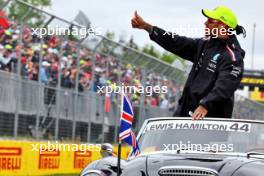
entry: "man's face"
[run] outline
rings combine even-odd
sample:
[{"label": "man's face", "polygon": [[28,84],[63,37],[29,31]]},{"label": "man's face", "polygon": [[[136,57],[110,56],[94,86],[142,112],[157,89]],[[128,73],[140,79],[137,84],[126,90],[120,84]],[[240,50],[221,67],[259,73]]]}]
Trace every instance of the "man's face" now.
[{"label": "man's face", "polygon": [[212,36],[210,37],[218,38],[220,36],[226,35],[228,27],[223,23],[221,21],[210,18],[209,17],[205,23],[204,22],[205,26],[205,36]]}]

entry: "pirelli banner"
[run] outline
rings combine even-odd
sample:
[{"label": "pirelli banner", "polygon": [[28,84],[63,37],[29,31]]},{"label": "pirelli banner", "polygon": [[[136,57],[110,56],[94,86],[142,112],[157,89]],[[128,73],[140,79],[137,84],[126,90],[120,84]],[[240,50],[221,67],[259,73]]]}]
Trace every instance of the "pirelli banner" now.
[{"label": "pirelli banner", "polygon": [[244,73],[243,77],[241,81],[240,89],[242,89],[245,87],[249,87],[250,94],[250,98],[255,101],[257,101],[264,102],[264,73],[263,71],[245,70]]},{"label": "pirelli banner", "polygon": [[254,90],[256,86],[257,87],[260,88],[264,90],[264,77],[256,76],[244,76],[241,81],[241,86],[249,86],[251,90]]},{"label": "pirelli banner", "polygon": [[249,88],[252,92],[255,88],[259,88],[259,89],[264,91],[264,71],[252,70],[244,70],[243,77],[241,81],[241,88],[246,87],[244,86],[249,87]]},{"label": "pirelli banner", "polygon": [[254,89],[256,90],[250,92],[250,99],[252,99],[252,100],[260,102],[264,102],[264,91],[260,91],[259,88]]},{"label": "pirelli banner", "polygon": [[[11,176],[42,175],[65,174],[79,174],[84,167],[88,164],[95,160],[100,159],[100,144],[70,144],[54,142],[37,142],[15,141],[8,141],[4,140],[0,142],[0,176]],[[130,147],[122,147],[122,158],[126,159],[130,151]],[[114,149],[117,154],[117,146]]]}]

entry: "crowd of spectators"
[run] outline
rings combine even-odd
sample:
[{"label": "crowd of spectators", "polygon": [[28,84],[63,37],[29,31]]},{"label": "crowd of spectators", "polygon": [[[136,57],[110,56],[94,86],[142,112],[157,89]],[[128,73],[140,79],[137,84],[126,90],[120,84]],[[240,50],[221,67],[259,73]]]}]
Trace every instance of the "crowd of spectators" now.
[{"label": "crowd of spectators", "polygon": [[[103,56],[98,53],[94,53],[88,48],[81,48],[78,52],[77,42],[57,36],[45,36],[42,41],[37,35],[33,35],[31,28],[22,26],[23,28],[14,21],[8,21],[5,26],[0,20],[0,48],[0,70],[17,73],[18,69],[18,63],[19,57],[21,62],[20,73],[23,78],[40,82],[48,86],[57,86],[60,81],[60,87],[71,89],[77,87],[80,92],[84,92],[90,90],[97,91],[98,87],[109,85],[115,85],[122,82],[125,85],[135,85],[133,86],[143,85],[142,69],[129,64],[121,64],[117,59],[112,56]],[[169,109],[173,110],[175,107],[176,100],[180,90],[180,85],[173,81],[169,80],[165,77],[155,73],[147,74],[144,82],[144,86],[167,86],[169,92],[160,94],[154,93],[150,96],[144,96],[144,104],[154,107],[159,107],[163,109]],[[134,104],[139,104],[142,97],[139,93],[135,93],[130,95]],[[80,57],[79,61],[80,69],[78,70],[77,58]],[[77,73],[79,73],[79,78],[77,81]],[[59,68],[61,71],[59,74]]]}]

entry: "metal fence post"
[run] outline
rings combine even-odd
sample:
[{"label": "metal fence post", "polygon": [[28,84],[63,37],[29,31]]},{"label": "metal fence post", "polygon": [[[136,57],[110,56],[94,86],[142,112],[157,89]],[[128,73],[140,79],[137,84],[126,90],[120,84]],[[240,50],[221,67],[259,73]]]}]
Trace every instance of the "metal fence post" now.
[{"label": "metal fence post", "polygon": [[87,142],[90,142],[91,140],[91,129],[92,123],[91,125],[92,121],[92,115],[91,106],[93,101],[93,97],[92,92],[89,92],[89,96],[88,99],[90,99],[89,104],[90,107],[89,108],[90,112],[87,124]]},{"label": "metal fence post", "polygon": [[79,88],[79,84],[80,68],[80,56],[81,46],[82,42],[86,39],[84,38],[78,42],[77,45],[78,50],[77,51],[77,71],[75,79],[74,96],[74,102],[73,119],[73,123],[72,136],[72,140],[76,139],[75,138],[76,132],[76,124],[77,108],[79,92],[78,90]]},{"label": "metal fence post", "polygon": [[35,129],[37,133],[37,138],[38,140],[40,136],[38,135],[40,131],[39,132],[40,128],[39,130],[40,120],[41,113],[40,110],[41,112],[42,102],[45,100],[41,99],[45,97],[41,97],[42,93],[42,86],[40,74],[40,68],[42,63],[43,57],[43,43],[44,45],[43,37],[41,37],[40,54],[39,61],[39,65],[38,82],[38,104],[37,111],[36,120],[36,124]]},{"label": "metal fence post", "polygon": [[[140,97],[140,103],[139,112],[139,116],[138,120],[137,127],[138,128],[140,128],[140,124],[142,124],[144,120],[145,113],[143,112],[147,109],[145,109],[146,107],[144,106],[145,100],[145,92],[141,94]],[[142,80],[141,82],[143,83],[141,83],[144,88],[146,84],[146,71],[144,67],[142,70]],[[138,130],[140,129],[136,129]]]},{"label": "metal fence post", "polygon": [[[14,128],[14,135],[15,139],[17,137],[18,129],[18,120],[19,116],[20,106],[21,85],[22,81],[21,83],[21,67],[21,48],[18,53],[18,57],[17,74],[17,78],[15,83],[16,87],[16,92],[15,111]],[[21,25],[21,30],[19,34],[19,45],[22,46],[23,42],[23,31],[24,27],[25,26]]]},{"label": "metal fence post", "polygon": [[[117,142],[118,141],[119,133],[120,118],[121,116],[121,98],[122,98],[120,94],[119,93],[116,97],[116,117],[113,119],[116,119],[115,124],[115,137],[116,141],[114,142]],[[122,85],[121,81],[121,77],[122,71],[120,66],[118,63],[118,81],[120,84],[121,85]]]},{"label": "metal fence post", "polygon": [[59,55],[59,60],[58,73],[58,77],[56,91],[56,113],[57,117],[56,115],[55,126],[55,139],[57,140],[59,136],[59,128],[60,112],[61,95],[61,67],[61,63],[62,51],[63,40],[64,41],[62,36],[60,37],[61,41]]},{"label": "metal fence post", "polygon": [[[19,49],[18,54],[17,75],[17,81],[14,83],[17,85],[16,88],[16,102],[15,111],[14,128],[14,137],[16,138],[18,134],[18,123],[19,117],[20,105],[21,97],[20,99],[21,89],[21,82],[22,84],[21,77],[21,55],[22,57],[21,49]],[[31,8],[29,8],[29,11],[21,17],[21,22],[20,20],[21,27],[19,35],[19,42],[18,42],[22,48],[23,42],[23,34],[24,26],[23,21],[26,17],[31,11]]]},{"label": "metal fence post", "polygon": [[[92,95],[93,92],[95,80],[95,71],[94,71],[96,59],[95,53],[100,44],[103,42],[103,38],[95,47],[92,51],[93,51],[93,53],[91,57],[92,61],[92,71],[90,85],[91,98],[91,102],[95,102],[96,103],[97,99],[96,101],[96,97],[94,101],[93,93]],[[89,114],[90,120],[88,122],[87,139],[87,142],[90,142],[91,138],[91,127],[92,123],[91,125],[92,121],[91,122],[92,115],[90,110],[90,116]]]}]

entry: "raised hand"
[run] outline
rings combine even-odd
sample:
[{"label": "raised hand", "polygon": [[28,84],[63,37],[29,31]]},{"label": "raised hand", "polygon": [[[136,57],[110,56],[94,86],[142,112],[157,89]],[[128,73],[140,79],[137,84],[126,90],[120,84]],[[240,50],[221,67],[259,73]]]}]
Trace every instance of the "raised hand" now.
[{"label": "raised hand", "polygon": [[152,28],[152,27],[153,26],[148,23],[144,21],[142,17],[138,15],[137,11],[134,12],[134,17],[132,18],[131,23],[133,28],[144,29],[148,31]]}]

